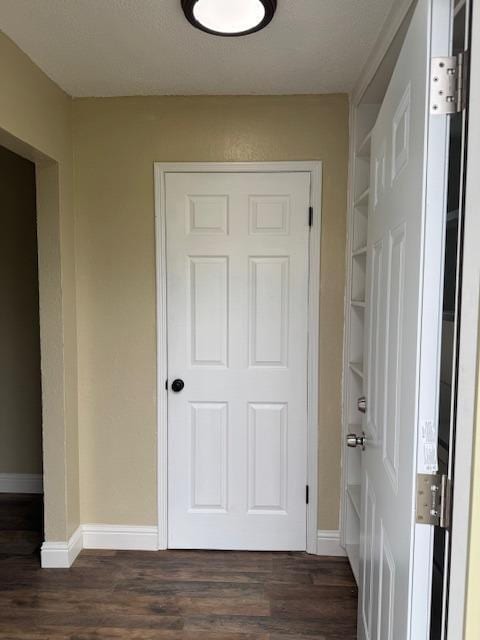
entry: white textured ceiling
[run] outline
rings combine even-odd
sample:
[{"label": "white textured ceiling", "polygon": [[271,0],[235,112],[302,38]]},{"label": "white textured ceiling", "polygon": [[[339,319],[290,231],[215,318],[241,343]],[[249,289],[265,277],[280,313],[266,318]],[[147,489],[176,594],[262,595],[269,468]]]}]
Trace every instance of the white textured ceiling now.
[{"label": "white textured ceiling", "polygon": [[179,0],[0,0],[0,28],[39,66],[68,93],[74,96],[102,96],[191,94],[282,94],[343,92],[351,89],[395,0],[278,0],[277,14],[271,24],[262,32],[239,38],[215,37],[196,30],[184,19]]}]

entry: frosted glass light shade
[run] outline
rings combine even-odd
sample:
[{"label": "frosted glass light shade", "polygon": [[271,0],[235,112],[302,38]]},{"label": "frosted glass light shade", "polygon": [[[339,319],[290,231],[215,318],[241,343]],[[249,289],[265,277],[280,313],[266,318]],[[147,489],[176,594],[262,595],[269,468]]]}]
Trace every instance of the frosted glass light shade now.
[{"label": "frosted glass light shade", "polygon": [[211,34],[228,36],[243,35],[260,30],[270,22],[275,12],[276,6],[276,0],[182,0],[182,6],[187,18],[194,26]]},{"label": "frosted glass light shade", "polygon": [[204,26],[211,30],[224,33],[237,33],[247,31],[255,27],[262,22],[265,16],[265,6],[258,0],[198,0],[193,9],[193,13],[196,20]]}]

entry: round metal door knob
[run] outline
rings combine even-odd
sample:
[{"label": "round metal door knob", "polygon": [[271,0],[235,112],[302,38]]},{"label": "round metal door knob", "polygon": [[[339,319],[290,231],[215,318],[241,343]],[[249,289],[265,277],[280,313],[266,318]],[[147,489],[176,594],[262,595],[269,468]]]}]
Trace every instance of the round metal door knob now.
[{"label": "round metal door knob", "polygon": [[367,409],[367,403],[366,398],[367,397],[363,396],[358,398],[357,403],[357,407],[358,411],[365,414]]},{"label": "round metal door knob", "polygon": [[172,391],[176,392],[177,393],[183,390],[184,386],[184,381],[180,379],[176,379],[172,382],[171,387]]},{"label": "round metal door knob", "polygon": [[354,433],[349,433],[346,438],[347,446],[352,448],[361,447],[365,451],[366,442],[366,438],[364,433],[360,436]]}]

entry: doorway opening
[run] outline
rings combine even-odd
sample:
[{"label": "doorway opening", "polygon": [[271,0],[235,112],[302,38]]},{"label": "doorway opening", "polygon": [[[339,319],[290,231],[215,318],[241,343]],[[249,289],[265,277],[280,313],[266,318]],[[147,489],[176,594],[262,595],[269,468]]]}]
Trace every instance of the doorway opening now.
[{"label": "doorway opening", "polygon": [[[447,214],[446,219],[444,265],[441,361],[439,388],[439,427],[437,443],[438,459],[438,473],[448,478],[450,484],[454,484],[459,355],[461,312],[461,295],[463,260],[465,162],[466,158],[468,113],[467,100],[465,100],[465,108],[451,116],[449,138]],[[445,528],[435,527],[433,558],[431,623],[430,640],[439,640],[446,637],[448,625],[449,585],[452,544],[452,527],[450,521]],[[457,56],[469,55],[469,4],[464,0],[456,3],[454,11],[452,55]],[[468,87],[468,79],[466,75],[464,87]]]},{"label": "doorway opening", "polygon": [[0,289],[2,304],[0,319],[0,527],[1,553],[13,556],[37,554],[44,539],[42,427],[42,403],[40,357],[39,298],[35,164],[0,145],[0,217],[2,232],[0,236]]}]

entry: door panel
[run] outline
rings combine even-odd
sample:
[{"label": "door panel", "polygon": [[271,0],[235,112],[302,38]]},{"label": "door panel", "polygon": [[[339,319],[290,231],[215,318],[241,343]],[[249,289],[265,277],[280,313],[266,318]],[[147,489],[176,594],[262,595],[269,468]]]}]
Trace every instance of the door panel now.
[{"label": "door panel", "polygon": [[190,509],[226,512],[227,484],[227,403],[190,403],[191,455],[191,476],[192,480]]},{"label": "door panel", "polygon": [[[444,217],[445,155],[441,142],[445,143],[445,127],[431,126],[428,110],[428,93],[431,47],[432,40],[448,40],[449,22],[446,0],[419,0],[372,133],[371,172],[372,196],[369,203],[367,242],[366,390],[367,412],[364,421],[366,448],[362,456],[362,503],[360,563],[359,637],[363,640],[422,640],[428,637],[428,616],[416,613],[429,607],[429,590],[425,588],[431,569],[431,531],[415,524],[415,494],[417,466],[417,443],[424,416],[436,430],[436,416],[423,408],[435,406],[435,392],[438,375],[438,357],[423,358],[427,345],[435,346],[435,337],[440,335],[441,291],[429,300],[425,294],[441,282],[442,260],[440,237]],[[437,154],[428,154],[431,141],[436,141]],[[444,122],[446,116],[432,116]],[[429,226],[432,218],[437,225]]]},{"label": "door panel", "polygon": [[310,173],[231,173],[167,173],[166,180],[167,312],[169,382],[178,377],[186,384],[177,394],[170,387],[168,397],[168,506],[169,512],[168,547],[176,548],[263,549],[306,549],[307,360],[308,264]]},{"label": "door panel", "polygon": [[287,515],[287,439],[288,427],[287,420],[288,413],[287,404],[250,403],[249,408],[248,437],[249,441],[248,464],[248,481],[249,497],[248,512],[275,512]]},{"label": "door panel", "polygon": [[188,256],[189,284],[189,306],[187,310],[188,343],[190,347],[190,356],[189,360],[192,367],[205,366],[227,367],[228,329],[228,311],[227,307],[228,295],[228,257],[196,257]]},{"label": "door panel", "polygon": [[289,257],[250,257],[249,261],[250,281],[250,322],[249,326],[250,366],[287,367],[288,333],[288,301]]},{"label": "door panel", "polygon": [[363,561],[363,570],[361,596],[361,613],[363,626],[368,635],[367,637],[372,637],[372,618],[375,613],[373,603],[374,583],[375,561],[375,548],[376,538],[375,534],[376,514],[376,502],[374,490],[367,473],[365,473],[364,480],[364,493],[363,512],[362,516],[364,533],[362,538],[363,546],[361,554]]}]

